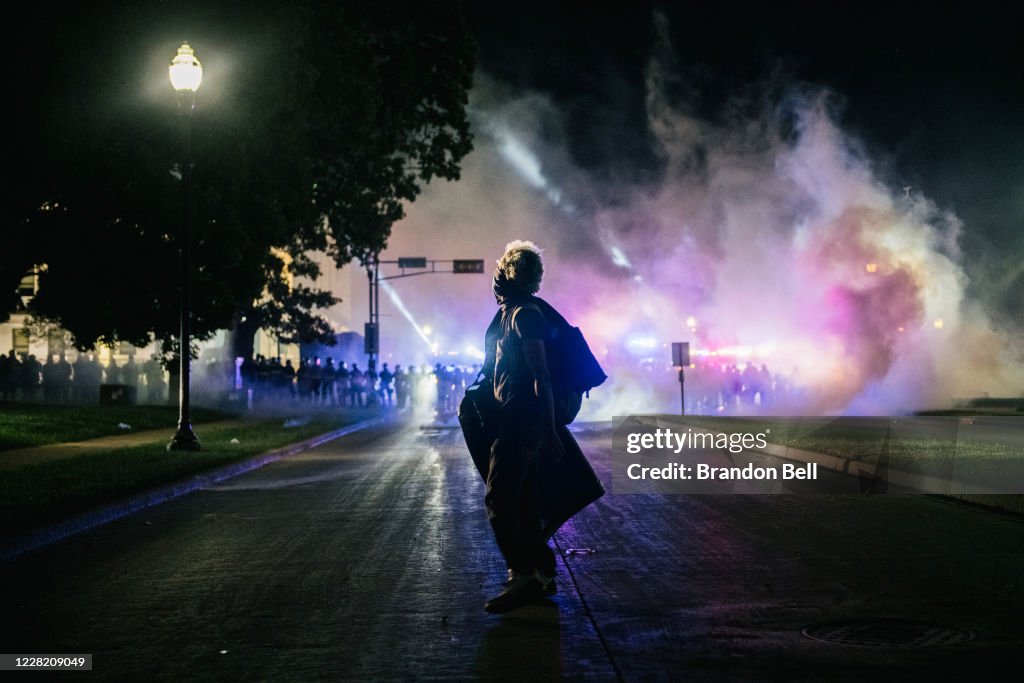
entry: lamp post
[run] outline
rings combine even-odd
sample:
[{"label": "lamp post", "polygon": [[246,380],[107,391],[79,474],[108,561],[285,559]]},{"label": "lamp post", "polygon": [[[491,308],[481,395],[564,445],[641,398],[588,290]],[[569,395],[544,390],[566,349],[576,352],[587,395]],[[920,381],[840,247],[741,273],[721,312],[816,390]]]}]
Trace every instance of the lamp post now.
[{"label": "lamp post", "polygon": [[186,41],[179,48],[169,67],[170,81],[177,93],[179,112],[185,120],[185,156],[182,170],[183,198],[183,214],[180,233],[181,271],[180,329],[179,418],[177,430],[168,446],[168,450],[199,451],[201,445],[192,430],[190,414],[190,290],[192,155],[191,151],[192,133],[192,116],[196,101],[196,92],[202,80],[202,66],[189,45]]}]

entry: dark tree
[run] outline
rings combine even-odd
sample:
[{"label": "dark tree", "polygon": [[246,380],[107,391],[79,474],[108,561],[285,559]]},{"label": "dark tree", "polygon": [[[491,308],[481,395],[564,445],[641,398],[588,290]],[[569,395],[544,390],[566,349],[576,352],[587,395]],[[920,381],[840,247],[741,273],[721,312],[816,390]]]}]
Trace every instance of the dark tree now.
[{"label": "dark tree", "polygon": [[[223,26],[196,51],[210,72],[218,66],[217,50],[245,55],[247,68],[234,68],[218,80],[219,91],[200,91],[193,119],[193,335],[200,339],[233,327],[236,353],[251,352],[254,331],[265,327],[292,341],[334,341],[333,330],[316,311],[337,299],[304,283],[319,274],[308,252],[323,249],[341,266],[376,253],[385,246],[393,223],[403,216],[403,203],[415,199],[422,183],[435,177],[454,179],[471,142],[465,109],[474,65],[474,47],[457,2],[386,3],[305,1],[289,3],[222,2],[202,3],[202,26]],[[178,325],[177,234],[181,222],[183,123],[166,77],[166,60],[150,75],[153,34],[166,18],[158,5],[92,4],[87,8],[36,9],[35,33],[20,42],[38,62],[19,123],[23,128],[14,159],[26,171],[18,176],[18,201],[8,206],[8,224],[22,227],[0,256],[0,285],[9,291],[32,264],[47,264],[31,312],[68,328],[79,348],[119,339],[142,345],[152,338],[174,339]],[[88,59],[98,44],[123,59]],[[181,37],[164,41],[168,61]]]},{"label": "dark tree", "polygon": [[[476,52],[458,5],[437,1],[410,3],[398,9],[394,3],[363,3],[343,13],[342,21],[314,19],[311,62],[322,66],[315,75],[311,120],[322,144],[314,168],[316,205],[327,220],[333,243],[330,250],[339,266],[355,259],[365,262],[384,248],[393,223],[404,216],[403,202],[415,200],[422,182],[437,177],[451,180],[459,178],[459,162],[472,148],[466,109]],[[328,2],[318,6],[316,16],[335,17],[336,5]],[[337,88],[339,82],[350,87]]]}]

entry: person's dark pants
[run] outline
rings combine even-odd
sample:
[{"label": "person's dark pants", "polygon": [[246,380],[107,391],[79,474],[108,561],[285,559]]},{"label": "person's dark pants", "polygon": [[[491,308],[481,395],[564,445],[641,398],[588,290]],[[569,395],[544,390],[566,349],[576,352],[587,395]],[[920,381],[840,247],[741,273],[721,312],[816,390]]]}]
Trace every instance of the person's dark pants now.
[{"label": "person's dark pants", "polygon": [[555,559],[543,536],[540,509],[539,470],[543,432],[538,406],[528,403],[524,405],[508,404],[500,410],[498,435],[491,448],[485,500],[486,509],[498,545],[506,561],[507,566],[517,573],[531,573],[538,568],[551,577],[555,572]]}]

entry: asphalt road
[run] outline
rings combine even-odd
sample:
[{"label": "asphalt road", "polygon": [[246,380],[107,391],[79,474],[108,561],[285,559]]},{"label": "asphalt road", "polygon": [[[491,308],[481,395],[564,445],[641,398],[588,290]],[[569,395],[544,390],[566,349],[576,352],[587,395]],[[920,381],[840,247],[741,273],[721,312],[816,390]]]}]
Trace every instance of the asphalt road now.
[{"label": "asphalt road", "polygon": [[[365,430],[1,565],[5,653],[93,654],[93,672],[64,674],[68,679],[131,680],[596,680],[691,681],[960,680],[1024,664],[1024,522],[1017,518],[926,496],[834,494],[744,495],[607,495],[557,532],[559,594],[548,603],[497,616],[484,613],[482,603],[499,589],[505,573],[482,507],[483,487],[456,429],[405,424]],[[860,632],[887,644],[846,644],[809,639],[802,629],[845,619],[864,620]],[[609,478],[610,431],[594,425],[576,433],[604,480]],[[967,642],[941,645],[894,645],[920,619]]]}]

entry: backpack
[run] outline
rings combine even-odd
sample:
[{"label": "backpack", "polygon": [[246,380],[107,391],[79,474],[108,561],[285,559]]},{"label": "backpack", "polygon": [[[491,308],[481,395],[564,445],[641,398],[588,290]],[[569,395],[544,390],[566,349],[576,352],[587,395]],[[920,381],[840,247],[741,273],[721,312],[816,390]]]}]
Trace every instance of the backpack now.
[{"label": "backpack", "polygon": [[549,304],[538,297],[533,299],[553,331],[545,341],[545,351],[551,376],[556,421],[564,425],[572,424],[581,409],[583,396],[589,397],[589,391],[603,383],[608,378],[586,341],[580,329],[570,324]]},{"label": "backpack", "polygon": [[606,380],[607,376],[589,347],[580,329],[569,324],[559,315],[562,324],[555,325],[553,333],[545,342],[545,349],[552,380],[556,420],[566,425],[574,421],[581,408],[583,396],[589,397],[590,390],[600,385]]}]

